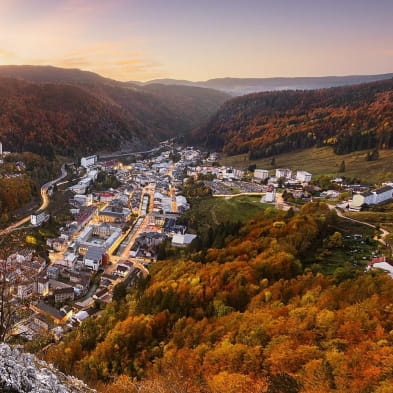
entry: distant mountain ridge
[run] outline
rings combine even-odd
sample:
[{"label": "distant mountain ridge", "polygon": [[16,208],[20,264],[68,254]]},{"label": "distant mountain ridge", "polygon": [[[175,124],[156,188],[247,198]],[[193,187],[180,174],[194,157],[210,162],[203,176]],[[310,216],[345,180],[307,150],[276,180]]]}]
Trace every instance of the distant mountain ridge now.
[{"label": "distant mountain ridge", "polygon": [[[388,79],[393,77],[393,72],[388,74],[368,75],[329,76],[319,77],[285,77],[263,78],[216,78],[205,81],[191,82],[193,81],[170,79],[158,79],[139,84],[141,85],[158,84],[169,85],[180,85],[209,88],[223,91],[234,96],[243,95],[251,93],[266,91],[287,90],[305,90],[334,87],[348,85],[358,84],[381,80]],[[133,84],[138,84],[138,82],[129,82]]]},{"label": "distant mountain ridge", "polygon": [[393,148],[393,78],[364,84],[315,90],[271,92],[257,93],[234,98],[226,102],[206,124],[192,133],[193,142],[215,150],[221,150],[231,155],[243,153],[249,153],[250,158],[254,159],[271,156],[294,150],[317,146],[333,146],[335,154],[343,154],[358,150],[380,148]]},{"label": "distant mountain ridge", "polygon": [[121,146],[137,150],[154,145],[160,140],[186,133],[202,125],[230,96],[220,91],[196,87],[155,85],[143,86],[132,85],[106,78],[94,73],[73,69],[65,69],[48,66],[0,66],[0,137],[5,149],[21,151],[28,150],[38,153],[43,151],[52,156],[55,152],[67,155],[117,149]]}]

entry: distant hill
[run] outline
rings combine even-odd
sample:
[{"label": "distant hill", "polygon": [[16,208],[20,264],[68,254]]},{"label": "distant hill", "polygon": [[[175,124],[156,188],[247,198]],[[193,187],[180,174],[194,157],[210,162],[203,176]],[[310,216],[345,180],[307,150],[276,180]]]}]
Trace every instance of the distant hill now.
[{"label": "distant hill", "polygon": [[313,146],[333,146],[336,154],[342,154],[357,150],[377,148],[393,148],[393,79],[365,84],[316,90],[272,92],[257,93],[236,98],[226,102],[220,109],[204,126],[193,132],[193,141],[214,149],[222,150],[229,154],[249,153],[251,159],[260,158]]},{"label": "distant hill", "polygon": [[[393,73],[388,74],[372,75],[327,76],[325,77],[288,77],[266,78],[217,78],[204,81],[194,82],[185,80],[167,79],[159,79],[146,82],[145,85],[157,83],[168,85],[180,85],[210,88],[223,91],[234,96],[249,94],[255,92],[285,90],[305,90],[334,87],[364,83],[392,78]],[[129,82],[135,84],[136,82]]]},{"label": "distant hill", "polygon": [[68,154],[89,152],[99,150],[111,150],[126,146],[137,149],[150,146],[165,138],[176,136],[190,131],[202,125],[230,96],[225,93],[205,88],[161,85],[138,86],[112,80],[90,72],[52,67],[20,66],[0,66],[0,137],[6,150],[30,150],[36,153],[46,149],[59,153]]}]

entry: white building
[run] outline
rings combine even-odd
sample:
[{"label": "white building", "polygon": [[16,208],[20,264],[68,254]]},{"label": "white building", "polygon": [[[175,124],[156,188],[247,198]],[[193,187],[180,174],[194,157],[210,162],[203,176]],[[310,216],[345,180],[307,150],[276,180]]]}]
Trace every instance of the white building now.
[{"label": "white building", "polygon": [[244,177],[245,173],[245,171],[241,169],[233,168],[233,178],[236,179],[242,179]]},{"label": "white building", "polygon": [[307,183],[311,181],[312,175],[311,173],[304,171],[297,171],[296,175],[296,179],[302,182],[306,182]]},{"label": "white building", "polygon": [[384,271],[390,275],[393,279],[393,261],[384,256],[382,257],[378,257],[374,258],[369,262],[367,267],[366,269],[367,271],[373,269],[380,269]]},{"label": "white building", "polygon": [[258,180],[265,180],[265,179],[269,178],[269,171],[267,170],[259,169],[255,169],[254,174],[254,178]]},{"label": "white building", "polygon": [[363,204],[371,205],[378,204],[386,201],[392,198],[393,191],[393,187],[389,186],[387,186],[374,190],[369,191],[362,193],[354,194],[351,206],[355,208],[360,208]]},{"label": "white building", "polygon": [[83,157],[81,159],[81,166],[85,168],[89,168],[88,167],[96,164],[97,162],[97,155],[91,155],[93,156]]},{"label": "white building", "polygon": [[276,171],[275,176],[278,178],[285,178],[287,179],[292,177],[292,171],[290,169],[286,168],[277,168]]},{"label": "white building", "polygon": [[84,195],[77,194],[74,196],[74,200],[80,204],[82,206],[91,206],[93,203],[93,196],[92,194]]},{"label": "white building", "polygon": [[262,197],[261,202],[270,203],[272,203],[276,201],[276,191],[275,187],[271,184],[269,184],[267,188],[267,190],[265,196]]},{"label": "white building", "polygon": [[31,213],[31,218],[30,220],[32,225],[37,226],[38,226],[45,222],[49,219],[49,214],[48,214],[44,211],[37,211],[32,214]]},{"label": "white building", "polygon": [[172,246],[175,247],[184,247],[190,244],[197,236],[198,235],[190,234],[186,234],[188,233],[184,234],[175,234],[172,239]]},{"label": "white building", "polygon": [[97,247],[89,247],[85,255],[83,260],[86,267],[94,271],[98,271],[102,264],[103,255],[105,251],[101,248]]}]

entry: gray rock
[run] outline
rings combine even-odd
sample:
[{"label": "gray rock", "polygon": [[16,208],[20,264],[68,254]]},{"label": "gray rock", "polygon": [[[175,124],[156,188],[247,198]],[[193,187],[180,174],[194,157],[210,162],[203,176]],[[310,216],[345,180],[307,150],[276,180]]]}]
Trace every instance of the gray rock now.
[{"label": "gray rock", "polygon": [[96,392],[82,382],[73,377],[67,376],[54,368],[53,366],[39,360],[33,355],[20,352],[17,348],[12,348],[3,342],[0,346],[0,392],[9,393],[92,393]]}]

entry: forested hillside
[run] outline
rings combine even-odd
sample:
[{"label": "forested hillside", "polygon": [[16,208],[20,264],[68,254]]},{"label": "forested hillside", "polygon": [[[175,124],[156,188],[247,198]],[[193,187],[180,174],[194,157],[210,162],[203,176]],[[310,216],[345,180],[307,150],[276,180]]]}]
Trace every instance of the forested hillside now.
[{"label": "forested hillside", "polygon": [[49,350],[45,358],[67,373],[73,373],[106,393],[142,392],[235,393],[243,392],[296,393],[361,393],[368,392],[387,393],[393,390],[391,367],[393,359],[393,280],[382,274],[339,270],[333,277],[314,272],[307,263],[318,248],[332,249],[341,246],[340,237],[332,228],[337,218],[325,204],[306,204],[299,213],[267,210],[241,227],[234,225],[221,248],[191,248],[185,258],[161,261],[152,265],[151,276],[126,296],[123,290],[115,290],[115,301],[106,308],[100,318],[87,320],[61,343]]},{"label": "forested hillside", "polygon": [[154,145],[160,140],[186,133],[199,126],[208,119],[229,96],[224,93],[213,90],[193,87],[167,87],[159,85],[140,87],[107,79],[93,73],[76,70],[68,70],[51,67],[5,66],[0,68],[0,137],[5,149],[15,151],[33,151],[50,157],[57,153],[69,155],[107,150],[108,151],[126,147],[136,150]]},{"label": "forested hillside", "polygon": [[212,149],[222,150],[230,155],[249,152],[251,159],[264,157],[313,146],[333,146],[337,155],[363,149],[369,149],[377,147],[381,149],[393,147],[393,79],[352,86],[306,91],[269,92],[249,95],[228,101],[220,109],[204,126],[193,133],[194,140]]}]

